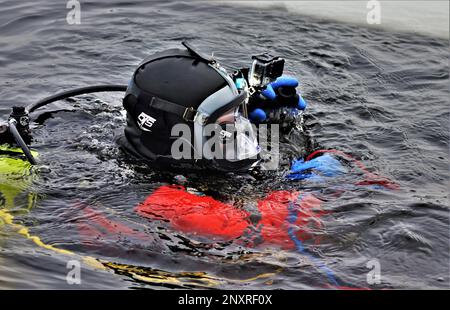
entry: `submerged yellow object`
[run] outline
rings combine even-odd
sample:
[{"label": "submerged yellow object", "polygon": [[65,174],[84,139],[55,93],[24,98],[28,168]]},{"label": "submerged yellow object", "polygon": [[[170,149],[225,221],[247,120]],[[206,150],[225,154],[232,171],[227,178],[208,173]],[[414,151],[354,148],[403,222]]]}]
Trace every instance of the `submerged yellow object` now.
[{"label": "submerged yellow object", "polygon": [[[27,161],[20,148],[13,148],[6,145],[0,145],[0,231],[6,227],[30,241],[39,247],[61,255],[66,255],[76,259],[93,268],[101,270],[111,270],[118,274],[122,274],[142,282],[155,285],[169,285],[183,287],[201,287],[205,288],[218,287],[227,283],[243,283],[255,281],[262,279],[270,279],[283,269],[279,269],[275,272],[263,273],[247,279],[231,279],[212,276],[205,272],[188,271],[178,272],[173,272],[155,269],[150,267],[143,267],[111,262],[85,255],[80,255],[70,250],[62,249],[46,243],[38,236],[32,235],[27,227],[14,220],[14,216],[9,211],[15,207],[15,199],[20,195],[24,194],[28,195],[28,204],[26,211],[31,210],[35,203],[37,194],[29,192],[29,188],[36,176],[33,166]],[[38,156],[37,152],[31,151],[34,157]]]},{"label": "submerged yellow object", "polygon": [[[28,162],[23,154],[21,149],[4,144],[5,145],[0,145],[0,198],[1,196],[0,207],[8,209],[15,207],[14,200],[18,195],[27,190],[33,181],[34,175],[32,171],[33,170],[32,165]],[[30,209],[35,197],[33,194],[28,194],[29,202],[28,210]],[[32,151],[33,156],[37,157],[39,153]]]},{"label": "submerged yellow object", "polygon": [[[20,148],[11,146],[7,144],[2,144],[0,147],[0,174],[12,173],[16,173],[20,172],[24,169],[28,169],[32,167],[31,166]],[[37,151],[31,151],[31,153],[35,158],[39,155]]]},{"label": "submerged yellow object", "polygon": [[[31,192],[26,192],[36,176],[33,172],[32,166],[25,157],[20,148],[11,147],[7,145],[0,145],[0,229],[6,225],[10,226],[15,232],[31,241],[39,247],[64,255],[79,256],[73,252],[55,247],[45,243],[37,236],[30,234],[29,229],[22,225],[14,222],[14,216],[8,211],[15,207],[15,198],[25,192],[28,197],[27,212],[33,207],[36,200],[36,194]],[[95,268],[106,269],[99,261],[94,258],[87,256],[82,256],[80,260],[90,266]],[[38,152],[32,151],[34,157],[38,156]]]}]

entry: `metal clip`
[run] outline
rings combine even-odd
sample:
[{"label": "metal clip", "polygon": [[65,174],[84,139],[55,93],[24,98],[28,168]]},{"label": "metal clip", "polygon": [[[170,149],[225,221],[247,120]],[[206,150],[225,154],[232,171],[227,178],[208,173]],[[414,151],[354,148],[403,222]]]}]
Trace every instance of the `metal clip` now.
[{"label": "metal clip", "polygon": [[187,108],[186,108],[183,114],[183,118],[185,121],[192,122],[194,121],[195,113],[196,115],[196,111],[193,107],[189,107]]}]

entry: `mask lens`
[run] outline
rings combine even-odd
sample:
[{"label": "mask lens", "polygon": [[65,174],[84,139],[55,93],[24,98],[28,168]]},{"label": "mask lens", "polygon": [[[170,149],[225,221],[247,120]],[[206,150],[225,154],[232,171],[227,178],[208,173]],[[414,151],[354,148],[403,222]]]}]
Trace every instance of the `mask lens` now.
[{"label": "mask lens", "polygon": [[260,151],[254,131],[250,121],[240,114],[236,108],[227,112],[217,119],[217,123],[221,128],[220,135],[221,143],[220,142],[221,153],[227,161],[237,161],[254,158]]},{"label": "mask lens", "polygon": [[236,143],[237,141],[237,148],[238,152],[237,153],[238,160],[241,160],[254,157],[260,152],[260,149],[252,126],[249,120],[239,115],[236,119],[235,123],[237,134]]}]

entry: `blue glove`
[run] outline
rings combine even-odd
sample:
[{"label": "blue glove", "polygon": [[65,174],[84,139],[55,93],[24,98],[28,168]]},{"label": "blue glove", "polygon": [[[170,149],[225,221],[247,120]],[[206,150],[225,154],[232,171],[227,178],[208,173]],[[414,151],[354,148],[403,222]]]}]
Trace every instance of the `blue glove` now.
[{"label": "blue glove", "polygon": [[[283,115],[289,114],[290,112],[295,113],[302,111],[306,108],[306,102],[298,92],[297,94],[295,88],[300,84],[296,78],[289,76],[281,76],[271,83],[267,85],[265,89],[260,93],[262,97],[261,103],[254,109],[250,109],[249,117],[252,122],[260,123],[272,118],[278,118],[277,112],[273,113],[274,110],[284,108]],[[287,89],[287,94],[281,95],[283,89],[285,94]]]},{"label": "blue glove", "polygon": [[291,87],[296,88],[299,84],[298,80],[294,77],[286,76],[281,76],[274,81],[267,85],[266,87],[267,88],[262,91],[262,95],[268,99],[273,100],[275,100],[277,95],[275,91],[280,87]]},{"label": "blue glove", "polygon": [[335,177],[343,174],[347,172],[347,170],[341,163],[341,162],[329,154],[325,154],[305,162],[304,159],[294,160],[291,166],[291,171],[286,177],[287,179],[296,180],[310,179],[316,181],[323,181],[324,177]]}]

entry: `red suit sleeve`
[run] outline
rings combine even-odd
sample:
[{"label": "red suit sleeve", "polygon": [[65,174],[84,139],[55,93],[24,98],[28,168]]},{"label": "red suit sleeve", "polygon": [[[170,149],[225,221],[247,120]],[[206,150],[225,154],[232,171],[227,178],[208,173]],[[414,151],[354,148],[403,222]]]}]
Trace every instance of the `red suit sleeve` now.
[{"label": "red suit sleeve", "polygon": [[[294,229],[296,238],[303,240],[310,238],[313,230],[321,226],[319,217],[325,212],[320,210],[320,200],[311,195],[304,195],[300,197],[298,192],[280,191],[274,191],[258,202],[258,211],[260,215],[260,222],[252,224],[247,220],[250,214],[231,205],[218,201],[211,197],[198,195],[190,193],[180,186],[162,186],[155,191],[142,203],[137,206],[136,210],[140,215],[153,220],[160,220],[169,222],[173,229],[186,233],[219,239],[226,241],[242,237],[251,225],[255,225],[253,235],[245,234],[247,238],[260,239],[260,243],[276,245],[288,249],[293,248],[294,244],[288,233],[289,227]],[[294,221],[290,221],[290,216],[294,216]]]},{"label": "red suit sleeve", "polygon": [[226,241],[237,238],[242,235],[249,224],[246,220],[249,214],[230,205],[217,201],[211,197],[195,195],[186,191],[183,187],[177,186],[162,186],[150,195],[142,204],[138,205],[136,210],[140,215],[153,220],[157,219],[169,222],[173,228],[183,232],[197,234],[202,236],[219,238]]}]

